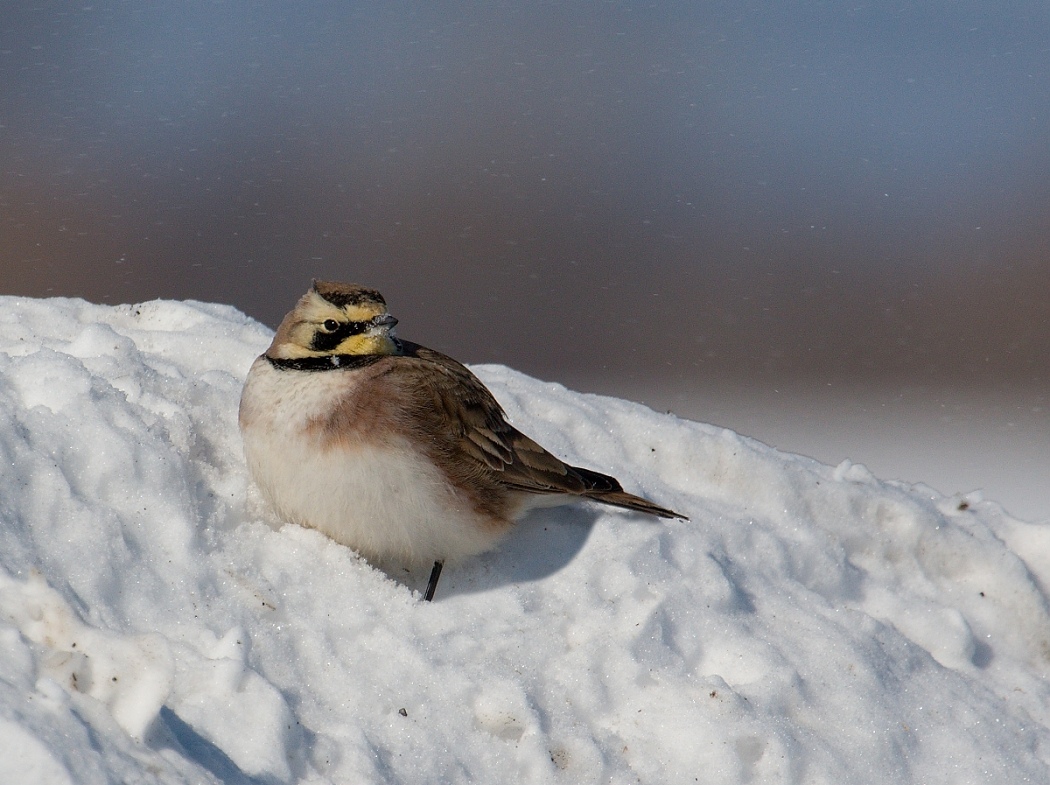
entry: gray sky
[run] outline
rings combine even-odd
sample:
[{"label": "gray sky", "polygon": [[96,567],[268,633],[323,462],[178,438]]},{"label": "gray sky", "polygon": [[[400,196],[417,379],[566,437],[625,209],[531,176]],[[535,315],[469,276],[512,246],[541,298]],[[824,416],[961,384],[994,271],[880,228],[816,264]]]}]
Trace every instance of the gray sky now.
[{"label": "gray sky", "polygon": [[499,361],[537,375],[614,391],[651,380],[681,387],[724,379],[774,385],[785,379],[983,383],[999,379],[1044,386],[1050,376],[1050,11],[1038,2],[756,3],[497,3],[223,2],[136,4],[103,0],[90,4],[0,3],[0,293],[79,296],[112,303],[164,297],[230,302],[273,326],[315,276],[356,281],[381,288],[401,323],[400,334],[470,361]]}]

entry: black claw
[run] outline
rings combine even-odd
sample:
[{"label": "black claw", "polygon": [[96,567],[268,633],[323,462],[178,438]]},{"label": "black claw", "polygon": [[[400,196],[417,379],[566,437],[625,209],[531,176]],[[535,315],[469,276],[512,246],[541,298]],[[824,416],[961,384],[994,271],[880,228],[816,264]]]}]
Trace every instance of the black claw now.
[{"label": "black claw", "polygon": [[433,599],[442,570],[443,562],[439,561],[435,561],[432,570],[424,596],[424,601],[431,602]]}]

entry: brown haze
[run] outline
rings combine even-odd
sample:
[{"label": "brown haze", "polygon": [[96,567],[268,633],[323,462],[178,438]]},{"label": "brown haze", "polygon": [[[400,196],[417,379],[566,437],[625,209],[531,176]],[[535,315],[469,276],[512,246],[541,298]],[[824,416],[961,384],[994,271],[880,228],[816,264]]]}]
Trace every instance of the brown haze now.
[{"label": "brown haze", "polygon": [[[777,443],[780,431],[747,418],[742,395],[765,401],[788,389],[812,403],[828,388],[892,398],[994,395],[1048,433],[1045,392],[1050,376],[1050,70],[1048,13],[1038,4],[911,6],[668,2],[654,7],[508,4],[224,3],[137,6],[106,1],[73,8],[8,3],[0,24],[0,294],[76,296],[111,303],[175,297],[227,302],[273,326],[315,276],[351,280],[381,288],[401,322],[400,333],[471,362],[497,362],[585,389],[632,396],[702,419],[716,419]],[[785,436],[781,446],[820,451]]]}]

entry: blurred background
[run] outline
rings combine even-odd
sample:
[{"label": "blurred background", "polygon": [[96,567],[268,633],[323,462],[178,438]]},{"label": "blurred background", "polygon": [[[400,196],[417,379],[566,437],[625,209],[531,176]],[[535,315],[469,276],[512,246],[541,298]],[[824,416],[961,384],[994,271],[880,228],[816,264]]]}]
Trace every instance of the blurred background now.
[{"label": "blurred background", "polygon": [[314,277],[356,281],[380,288],[401,323],[399,333],[472,363],[498,362],[578,389],[628,397],[835,464],[847,457],[888,478],[922,481],[947,494],[978,489],[1020,517],[1050,520],[1050,9],[1038,2],[621,2],[250,2],[140,3],[0,2],[0,293],[118,303],[170,297],[226,302],[274,327]]}]

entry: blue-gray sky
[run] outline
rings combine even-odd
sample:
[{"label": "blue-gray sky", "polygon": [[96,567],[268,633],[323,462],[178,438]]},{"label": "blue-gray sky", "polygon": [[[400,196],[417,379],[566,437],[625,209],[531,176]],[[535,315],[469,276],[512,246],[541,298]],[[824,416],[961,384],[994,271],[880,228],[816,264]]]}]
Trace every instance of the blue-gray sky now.
[{"label": "blue-gray sky", "polygon": [[382,288],[406,336],[470,361],[499,361],[548,378],[664,378],[680,385],[701,377],[916,378],[1050,380],[1050,11],[1036,2],[506,3],[217,2],[142,4],[103,0],[89,4],[0,2],[0,293],[73,295],[107,303],[185,297],[232,303],[273,326],[315,276],[358,281]]}]

